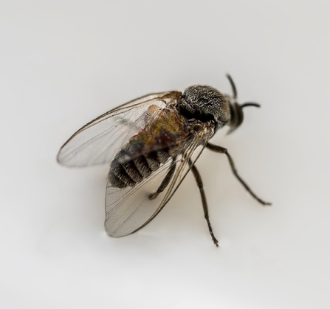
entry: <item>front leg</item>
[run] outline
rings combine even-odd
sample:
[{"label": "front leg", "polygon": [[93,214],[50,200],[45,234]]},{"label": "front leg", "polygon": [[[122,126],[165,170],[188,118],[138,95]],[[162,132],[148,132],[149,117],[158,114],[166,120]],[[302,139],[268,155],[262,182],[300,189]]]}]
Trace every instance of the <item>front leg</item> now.
[{"label": "front leg", "polygon": [[239,175],[236,169],[234,162],[227,149],[220,146],[214,145],[210,143],[207,143],[206,147],[211,150],[216,152],[225,154],[227,157],[229,161],[232,171],[235,176],[244,187],[251,195],[253,197],[260,203],[265,206],[267,205],[271,205],[271,203],[267,202],[264,201],[257,196],[250,188],[246,183]]}]

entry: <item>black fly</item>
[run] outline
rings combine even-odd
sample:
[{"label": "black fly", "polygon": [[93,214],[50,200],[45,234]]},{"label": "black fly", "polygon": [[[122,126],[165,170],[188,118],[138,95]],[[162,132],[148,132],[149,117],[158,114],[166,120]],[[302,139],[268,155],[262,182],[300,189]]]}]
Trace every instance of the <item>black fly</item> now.
[{"label": "black fly", "polygon": [[230,133],[238,128],[243,121],[243,108],[250,106],[260,107],[257,103],[250,102],[241,105],[237,103],[237,93],[235,85],[231,77],[227,75],[233,90],[233,96],[225,95],[212,87],[198,85],[189,87],[182,93],[178,91],[173,91],[149,94],[124,104],[104,114],[87,124],[75,133],[61,148],[57,157],[58,162],[66,166],[77,167],[106,163],[110,163],[110,169],[107,179],[105,212],[106,211],[105,227],[108,234],[114,237],[121,237],[134,233],[146,225],[158,214],[171,198],[187,174],[191,170],[196,180],[201,196],[205,216],[213,242],[218,246],[218,242],[214,235],[209,217],[208,208],[202,180],[195,164],[197,159],[205,148],[226,155],[235,176],[250,194],[262,205],[271,205],[258,198],[237,173],[234,162],[227,149],[220,146],[212,145],[209,141],[219,129],[227,125]]}]

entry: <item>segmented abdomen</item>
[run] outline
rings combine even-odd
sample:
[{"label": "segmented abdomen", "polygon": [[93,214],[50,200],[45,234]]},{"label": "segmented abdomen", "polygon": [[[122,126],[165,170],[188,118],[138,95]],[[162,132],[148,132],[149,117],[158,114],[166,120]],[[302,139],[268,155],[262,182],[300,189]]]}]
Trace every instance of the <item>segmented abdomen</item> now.
[{"label": "segmented abdomen", "polygon": [[155,171],[171,157],[168,149],[163,150],[153,151],[148,154],[140,156],[135,159],[123,162],[122,158],[126,158],[127,154],[122,148],[118,153],[113,161],[112,161],[108,177],[110,182],[113,187],[124,188],[129,186],[133,186],[151,175],[151,173]]}]

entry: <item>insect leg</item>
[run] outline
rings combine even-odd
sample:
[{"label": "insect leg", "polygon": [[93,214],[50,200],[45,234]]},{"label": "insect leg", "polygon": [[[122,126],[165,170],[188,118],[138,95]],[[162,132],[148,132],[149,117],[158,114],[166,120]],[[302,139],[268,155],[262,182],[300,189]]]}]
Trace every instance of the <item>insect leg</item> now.
[{"label": "insect leg", "polygon": [[173,161],[172,161],[170,166],[168,172],[156,192],[149,194],[149,199],[154,199],[162,192],[163,192],[168,185],[172,178],[174,174],[176,167],[176,158],[173,158]]},{"label": "insect leg", "polygon": [[194,176],[198,187],[200,191],[202,202],[204,212],[204,216],[207,222],[210,234],[215,245],[218,247],[218,241],[215,237],[213,233],[213,232],[209,217],[208,208],[206,197],[203,186],[202,178],[195,165],[194,166],[192,162],[189,158],[189,165],[191,166],[191,170]]},{"label": "insect leg", "polygon": [[216,152],[225,154],[226,155],[228,159],[233,173],[238,180],[250,194],[250,195],[263,205],[271,205],[271,203],[267,202],[264,201],[257,196],[250,188],[246,183],[239,175],[236,169],[234,162],[227,149],[220,146],[215,145],[208,143],[207,143],[206,147],[211,150]]}]

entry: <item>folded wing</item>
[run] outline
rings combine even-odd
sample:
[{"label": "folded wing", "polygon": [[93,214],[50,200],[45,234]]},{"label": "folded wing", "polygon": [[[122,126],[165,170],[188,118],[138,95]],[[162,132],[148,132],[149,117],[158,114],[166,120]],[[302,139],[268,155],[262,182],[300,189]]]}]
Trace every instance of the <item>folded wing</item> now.
[{"label": "folded wing", "polygon": [[181,92],[172,91],[168,92],[155,93],[147,95],[124,104],[100,116],[84,126],[71,136],[69,140],[62,146],[57,156],[57,160],[60,164],[71,167],[81,167],[106,163],[111,161],[122,145],[128,142],[131,137],[144,128],[148,126],[157,115],[157,110],[150,116],[146,117],[147,112],[149,107],[153,105],[160,110],[171,105],[175,105],[181,96]]},{"label": "folded wing", "polygon": [[[192,138],[188,140],[184,152],[174,159],[170,159],[149,177],[133,187],[119,188],[112,187],[110,183],[107,184],[106,197],[106,212],[105,227],[108,234],[114,237],[122,237],[133,233],[140,229],[152,221],[168,202],[178,188],[189,171],[192,164],[197,160],[204,148],[207,142],[212,137],[212,132],[208,128],[204,128]],[[164,191],[158,195],[156,199],[150,199],[149,196],[157,191],[173,164],[175,164],[175,171],[170,181]]]}]

